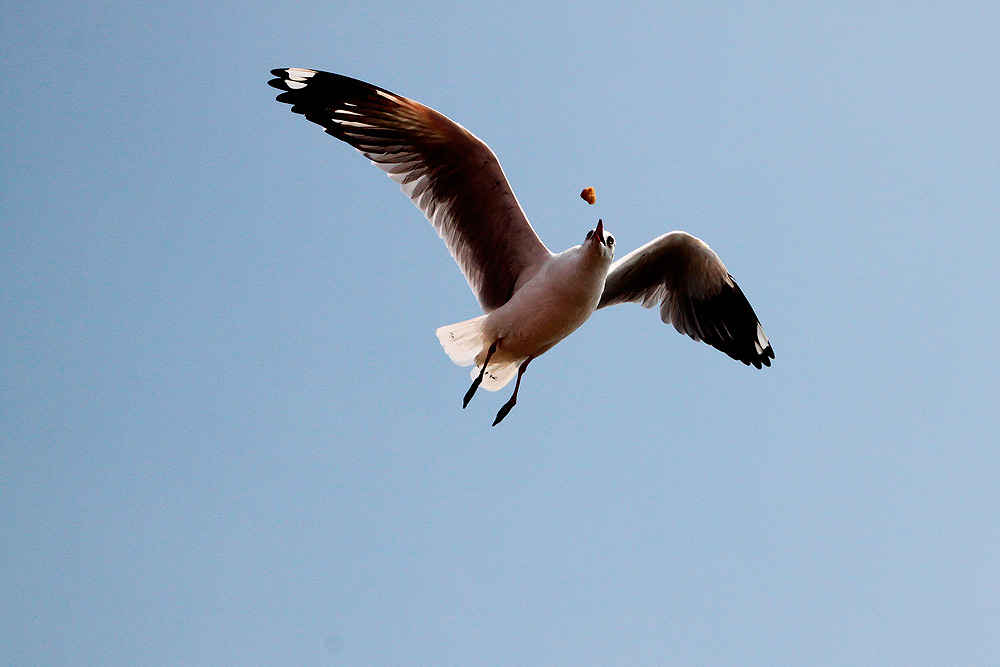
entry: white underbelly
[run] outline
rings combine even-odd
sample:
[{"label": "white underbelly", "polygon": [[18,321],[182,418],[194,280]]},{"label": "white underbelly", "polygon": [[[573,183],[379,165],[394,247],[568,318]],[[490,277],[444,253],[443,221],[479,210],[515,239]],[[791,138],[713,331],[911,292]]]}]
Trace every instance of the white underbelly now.
[{"label": "white underbelly", "polygon": [[519,358],[542,354],[582,325],[595,310],[600,297],[600,291],[593,286],[581,286],[577,289],[555,291],[530,289],[527,285],[528,289],[521,290],[506,304],[488,316],[483,328],[489,338],[500,341],[497,351],[502,357]]}]

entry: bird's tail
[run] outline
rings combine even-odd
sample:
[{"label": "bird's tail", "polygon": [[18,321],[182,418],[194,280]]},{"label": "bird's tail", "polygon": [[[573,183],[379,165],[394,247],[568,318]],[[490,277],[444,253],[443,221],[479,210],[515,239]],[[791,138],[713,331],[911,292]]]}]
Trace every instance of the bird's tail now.
[{"label": "bird's tail", "polygon": [[468,366],[475,363],[477,357],[485,348],[487,344],[482,329],[482,325],[487,315],[483,315],[472,319],[439,328],[436,333],[446,353],[454,363],[460,366]]},{"label": "bird's tail", "polygon": [[[439,340],[450,359],[459,366],[475,365],[470,374],[472,379],[478,377],[481,367],[477,361],[477,357],[485,357],[488,347],[493,341],[487,341],[482,329],[486,314],[472,319],[439,328],[436,333]],[[522,359],[504,359],[499,352],[491,360],[482,382],[481,386],[490,391],[496,391],[505,386],[513,378]]]}]

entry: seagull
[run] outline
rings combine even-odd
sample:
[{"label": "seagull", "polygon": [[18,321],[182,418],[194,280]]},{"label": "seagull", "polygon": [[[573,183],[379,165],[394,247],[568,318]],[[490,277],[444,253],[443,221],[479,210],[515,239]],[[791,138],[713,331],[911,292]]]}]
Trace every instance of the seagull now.
[{"label": "seagull", "polygon": [[696,341],[701,340],[741,362],[756,367],[769,366],[774,352],[750,303],[715,252],[702,240],[681,231],[667,233],[614,261],[615,240],[599,220],[580,245],[553,254],[538,237],[521,208],[492,149],[468,130],[431,108],[363,81],[309,68],[272,69],[269,85],[282,91],[276,99],[360,152],[389,176],[428,218],[459,266],[485,314],[437,329],[437,336],[449,358],[459,366],[471,366],[472,384],[462,401],[465,408],[480,386],[490,391],[500,390],[516,376],[515,390],[496,415],[493,427],[503,420],[516,403],[522,377],[530,362],[576,330],[599,308],[629,302],[659,308],[661,319]]}]

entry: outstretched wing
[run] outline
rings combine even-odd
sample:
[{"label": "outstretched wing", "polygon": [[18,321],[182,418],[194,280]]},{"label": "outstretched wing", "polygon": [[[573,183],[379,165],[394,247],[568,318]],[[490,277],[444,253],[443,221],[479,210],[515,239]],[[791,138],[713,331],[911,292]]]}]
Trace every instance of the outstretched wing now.
[{"label": "outstretched wing", "polygon": [[353,146],[391,177],[431,222],[457,262],[486,313],[502,306],[519,286],[551,255],[534,231],[518,203],[491,148],[467,130],[429,107],[358,80],[322,71],[293,68],[272,70],[270,85],[283,91],[276,100],[293,105],[291,110],[322,126],[327,133]]},{"label": "outstretched wing", "polygon": [[599,308],[626,302],[637,302],[648,309],[659,303],[661,319],[695,340],[701,340],[724,352],[732,358],[756,367],[768,366],[775,355],[752,307],[718,256],[703,241],[683,232],[671,232],[652,241],[614,262],[609,271]]}]

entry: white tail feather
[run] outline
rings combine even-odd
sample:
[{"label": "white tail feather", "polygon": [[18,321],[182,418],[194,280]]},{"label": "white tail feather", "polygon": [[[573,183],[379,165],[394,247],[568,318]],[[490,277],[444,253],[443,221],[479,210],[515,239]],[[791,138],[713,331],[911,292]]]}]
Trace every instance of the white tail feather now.
[{"label": "white tail feather", "polygon": [[[501,389],[513,379],[523,358],[513,360],[497,362],[491,360],[489,367],[484,375],[481,387],[492,392]],[[470,377],[474,380],[478,375],[481,368],[477,365],[470,373]]]},{"label": "white tail feather", "polygon": [[[439,328],[436,333],[445,351],[453,362],[460,366],[475,365],[470,374],[473,380],[477,377],[481,368],[477,363],[477,357],[485,357],[490,341],[486,340],[482,330],[482,324],[487,316],[482,316]],[[496,391],[508,384],[515,375],[519,366],[523,359],[513,359],[503,358],[501,353],[497,353],[491,360],[482,382],[481,387],[489,391]]]},{"label": "white tail feather", "polygon": [[451,325],[440,327],[436,333],[446,353],[454,363],[460,366],[467,366],[475,363],[476,358],[483,350],[486,344],[481,325],[487,316],[483,315],[478,317]]}]

